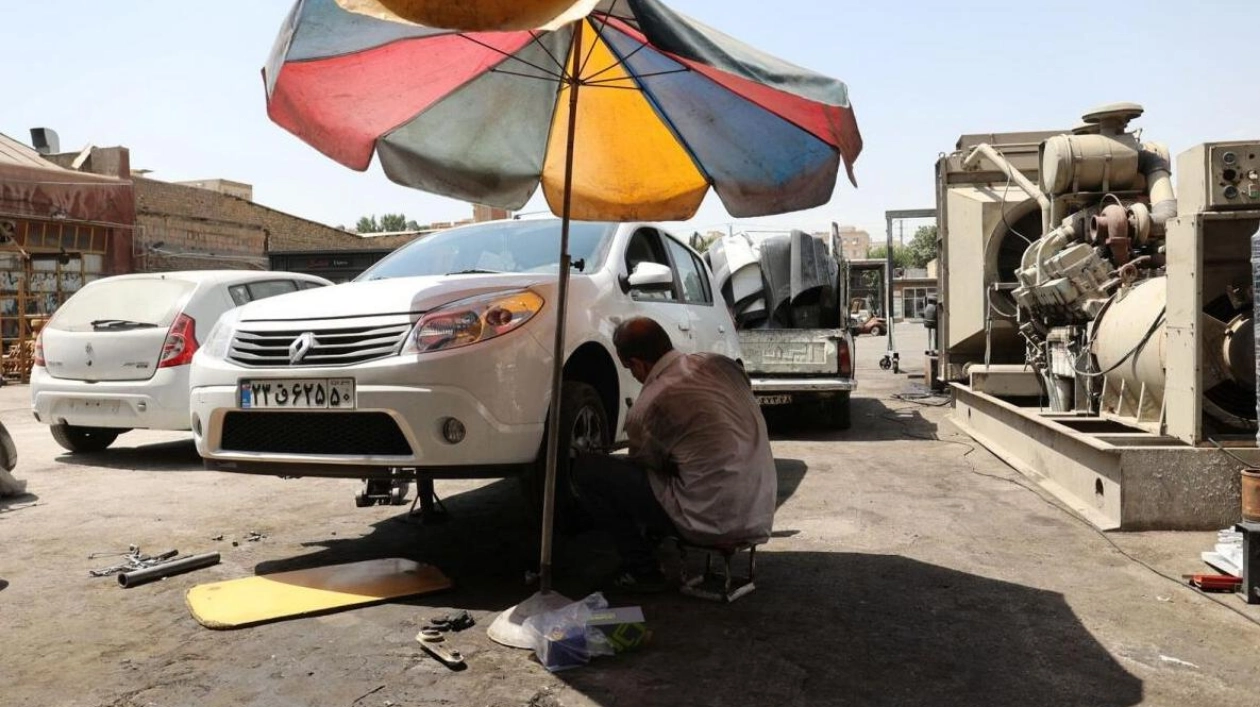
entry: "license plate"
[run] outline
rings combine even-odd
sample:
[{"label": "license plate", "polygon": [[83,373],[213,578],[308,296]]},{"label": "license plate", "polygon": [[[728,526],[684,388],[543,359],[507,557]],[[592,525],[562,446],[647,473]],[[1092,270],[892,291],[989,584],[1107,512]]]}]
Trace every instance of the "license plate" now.
[{"label": "license plate", "polygon": [[792,395],[760,395],[756,396],[759,405],[766,406],[787,405],[792,403]]},{"label": "license plate", "polygon": [[337,378],[333,379],[286,379],[242,380],[239,384],[239,407],[243,409],[274,408],[287,409],[353,409],[355,405],[355,382],[353,378]]}]

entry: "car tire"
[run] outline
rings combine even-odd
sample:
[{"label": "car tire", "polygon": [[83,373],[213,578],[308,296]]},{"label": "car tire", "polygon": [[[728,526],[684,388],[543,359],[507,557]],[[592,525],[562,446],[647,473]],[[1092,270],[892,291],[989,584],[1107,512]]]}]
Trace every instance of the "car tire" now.
[{"label": "car tire", "polygon": [[[560,425],[561,434],[559,445],[562,452],[556,480],[556,525],[562,532],[576,532],[591,525],[590,518],[581,510],[571,481],[569,461],[572,455],[564,450],[583,451],[598,451],[610,446],[612,433],[602,399],[592,385],[577,381],[564,381],[561,396]],[[524,480],[524,488],[532,512],[540,519],[545,485],[546,463],[546,434],[535,462]]]},{"label": "car tire", "polygon": [[52,424],[50,429],[54,440],[65,449],[73,453],[86,453],[103,451],[111,445],[123,430],[107,428],[73,426],[65,423]]},{"label": "car tire", "polygon": [[830,428],[837,430],[848,430],[851,426],[851,398],[850,393],[844,392],[826,402],[827,418]]},{"label": "car tire", "polygon": [[878,325],[874,325],[870,330],[870,334],[874,336],[881,336],[885,333],[882,327]]}]

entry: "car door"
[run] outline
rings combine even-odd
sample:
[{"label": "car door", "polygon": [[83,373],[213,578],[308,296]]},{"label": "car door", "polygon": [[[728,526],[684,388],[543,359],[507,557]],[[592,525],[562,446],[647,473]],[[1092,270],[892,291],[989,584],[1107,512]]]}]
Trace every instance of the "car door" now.
[{"label": "car door", "polygon": [[714,295],[708,270],[698,255],[670,236],[662,235],[679,283],[682,302],[692,322],[692,334],[697,350],[722,354],[732,358],[739,358],[738,352],[732,347],[734,324],[724,304]]},{"label": "car door", "polygon": [[[693,321],[682,298],[682,286],[675,271],[674,285],[670,288],[650,291],[631,289],[625,294],[631,301],[630,311],[633,315],[652,318],[664,327],[677,350],[687,353],[695,352],[697,348],[693,332]],[[628,277],[639,263],[646,262],[661,264],[673,270],[672,261],[660,234],[656,229],[645,227],[636,230],[627,240],[624,255],[624,275]]]}]

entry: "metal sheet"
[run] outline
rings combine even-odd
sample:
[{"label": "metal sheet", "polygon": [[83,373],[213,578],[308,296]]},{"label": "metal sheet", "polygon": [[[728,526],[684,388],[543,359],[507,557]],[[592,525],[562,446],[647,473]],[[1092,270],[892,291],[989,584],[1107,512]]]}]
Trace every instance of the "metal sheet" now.
[{"label": "metal sheet", "polygon": [[400,558],[386,558],[250,577],[195,586],[186,594],[186,603],[194,618],[205,627],[216,629],[227,629],[365,605],[386,600],[435,592],[452,587],[452,581],[435,567]]}]

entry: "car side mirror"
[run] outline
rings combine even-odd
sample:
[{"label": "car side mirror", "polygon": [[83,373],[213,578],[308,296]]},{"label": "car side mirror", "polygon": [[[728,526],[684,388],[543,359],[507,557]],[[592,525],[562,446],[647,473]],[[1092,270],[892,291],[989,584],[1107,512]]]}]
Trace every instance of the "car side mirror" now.
[{"label": "car side mirror", "polygon": [[659,263],[649,262],[640,262],[635,266],[634,270],[627,279],[627,283],[630,290],[649,291],[659,291],[672,289],[674,282],[673,271],[667,266]]}]

